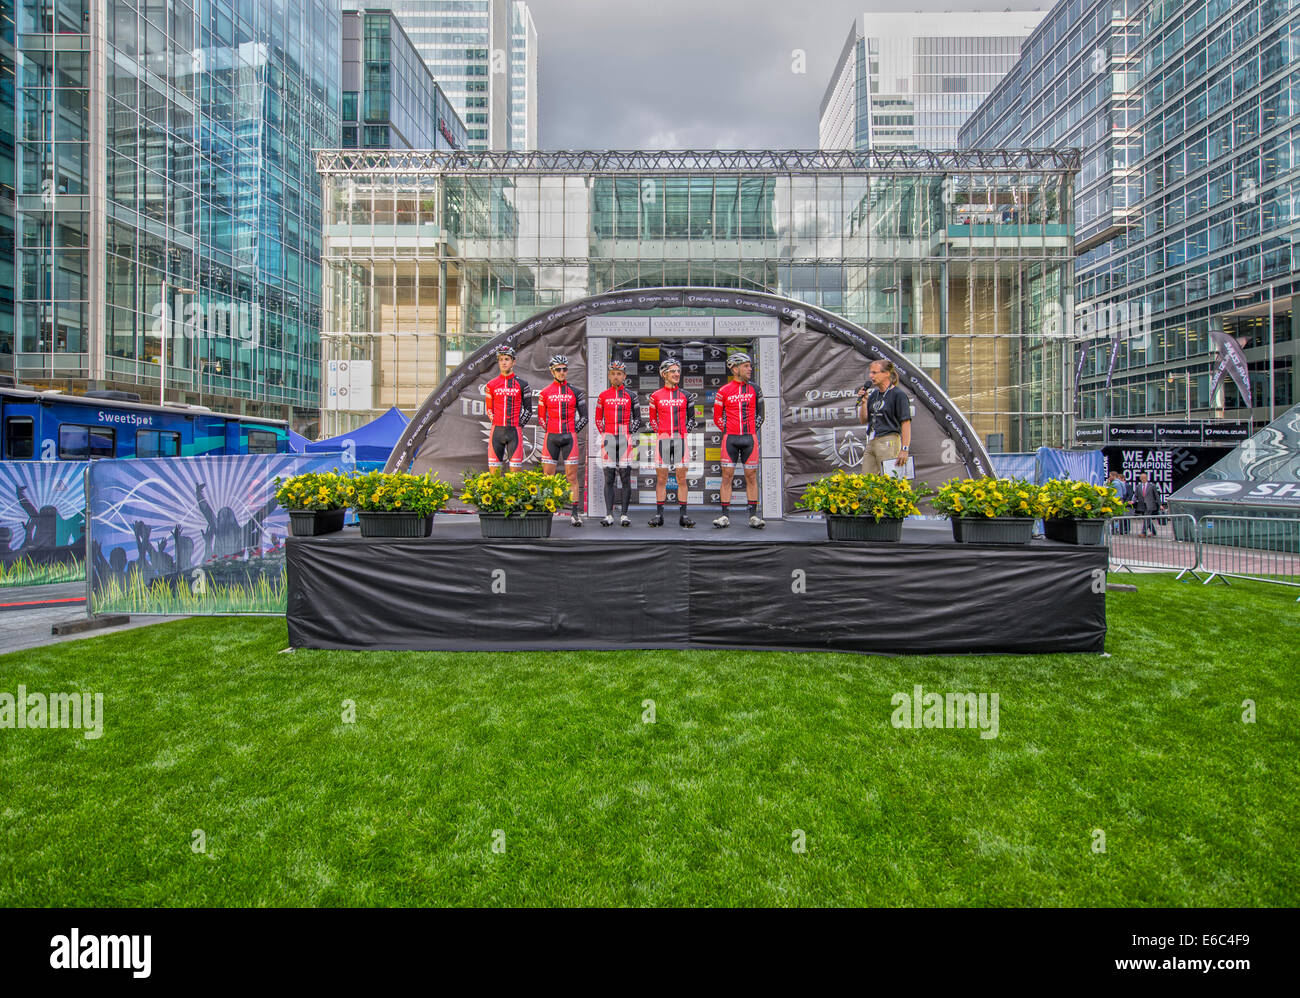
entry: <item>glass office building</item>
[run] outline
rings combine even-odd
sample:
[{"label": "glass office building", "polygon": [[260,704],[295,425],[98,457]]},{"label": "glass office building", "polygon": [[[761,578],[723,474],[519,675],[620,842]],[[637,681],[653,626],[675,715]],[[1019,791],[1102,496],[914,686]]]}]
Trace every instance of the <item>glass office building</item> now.
[{"label": "glass office building", "polygon": [[511,55],[510,59],[511,87],[510,91],[511,119],[510,149],[518,151],[536,149],[538,145],[537,87],[538,83],[538,36],[528,5],[520,0],[513,0],[511,11]]},{"label": "glass office building", "polygon": [[1077,157],[1068,152],[938,153],[899,150],[884,158],[867,153],[787,152],[391,153],[379,158],[340,151],[318,156],[324,186],[326,301],[323,361],[362,360],[374,364],[372,410],[326,412],[326,430],[343,430],[392,405],[414,409],[463,358],[494,335],[547,307],[608,290],[683,284],[768,291],[823,307],[872,329],[914,359],[945,389],[995,451],[1062,442],[1066,373],[1061,339],[1041,336],[1045,313],[1059,313],[1072,280],[1071,203]]},{"label": "glass office building", "polygon": [[[1300,69],[1300,5],[1282,0],[1107,0],[1060,2],[1028,42],[1022,62],[963,129],[963,144],[984,147],[1002,142],[1082,147],[1082,169],[1076,194],[1078,250],[1073,326],[1078,392],[1071,405],[1081,422],[1128,422],[1160,417],[1189,420],[1225,418],[1264,424],[1296,401],[1298,354],[1293,328],[1294,244],[1300,228],[1296,197],[1300,192]],[[1221,355],[1214,338],[1220,331],[1237,340],[1249,362],[1251,398],[1243,398],[1230,378],[1211,392]]]},{"label": "glass office building", "polygon": [[315,412],[319,399],[320,199],[311,150],[339,146],[339,0],[208,0],[197,6],[178,0],[141,4],[120,0],[19,0],[15,55],[17,260],[15,378],[37,387],[122,389],[158,399],[160,369],[165,356],[167,399],[282,418]]},{"label": "glass office building", "polygon": [[[520,95],[525,105],[522,119],[536,118],[535,99],[536,31],[532,30],[532,90],[517,89],[514,62],[530,53],[514,44],[515,26],[521,15],[531,27],[531,19],[522,0],[393,0],[382,3],[370,3],[370,7],[390,7],[436,80],[465,122],[470,150],[504,150],[512,148],[515,97]],[[529,79],[525,64],[520,86]]]},{"label": "glass office building", "polygon": [[15,66],[14,5],[12,0],[0,0],[0,386],[13,384],[14,316],[16,271],[15,262],[15,127],[14,76]]},{"label": "glass office building", "polygon": [[464,123],[425,65],[391,10],[363,5],[347,7],[342,13],[342,145],[347,148],[416,149],[466,149],[467,133]]},{"label": "glass office building", "polygon": [[993,12],[897,13],[865,13],[854,21],[819,109],[819,146],[824,149],[884,149],[900,147],[955,149],[960,126],[1019,58],[1021,44],[1043,17],[1042,11],[1008,11]]}]

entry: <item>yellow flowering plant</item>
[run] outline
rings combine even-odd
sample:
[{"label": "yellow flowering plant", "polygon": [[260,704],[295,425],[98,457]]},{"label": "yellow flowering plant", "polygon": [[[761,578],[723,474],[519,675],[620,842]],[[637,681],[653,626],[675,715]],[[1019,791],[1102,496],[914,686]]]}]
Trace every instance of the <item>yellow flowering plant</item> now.
[{"label": "yellow flowering plant", "polygon": [[1064,479],[1049,481],[1040,487],[1040,499],[1044,508],[1043,517],[1053,519],[1100,519],[1122,515],[1128,511],[1128,507],[1111,486],[1095,485],[1087,482]]},{"label": "yellow flowering plant", "polygon": [[568,482],[564,474],[546,475],[540,471],[532,470],[497,474],[465,472],[460,500],[474,507],[481,513],[503,513],[507,516],[529,513],[554,513],[571,503],[571,496]]},{"label": "yellow flowering plant", "polygon": [[276,490],[275,497],[281,508],[296,511],[323,511],[344,509],[351,505],[352,492],[349,483],[350,477],[339,474],[337,468],[332,472],[324,473],[320,472],[304,473],[284,479],[278,476],[275,480]]},{"label": "yellow flowering plant", "polygon": [[372,471],[364,475],[353,476],[350,481],[354,491],[352,506],[360,512],[408,512],[423,516],[430,516],[443,509],[451,496],[451,488],[430,472],[421,475]]},{"label": "yellow flowering plant", "polygon": [[843,471],[838,471],[809,484],[796,504],[796,508],[832,515],[873,518],[878,521],[885,519],[899,519],[920,513],[916,503],[932,493],[924,487],[916,490],[908,480],[876,474],[850,474]]},{"label": "yellow flowering plant", "polygon": [[1043,515],[1039,488],[1026,480],[983,477],[970,479],[952,479],[941,486],[932,502],[935,511],[949,518],[1037,518]]}]

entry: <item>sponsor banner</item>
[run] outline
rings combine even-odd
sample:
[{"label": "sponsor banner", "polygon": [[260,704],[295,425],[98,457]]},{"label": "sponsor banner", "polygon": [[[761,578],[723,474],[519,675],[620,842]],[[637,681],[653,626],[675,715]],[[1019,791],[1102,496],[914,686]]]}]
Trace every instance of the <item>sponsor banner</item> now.
[{"label": "sponsor banner", "polygon": [[684,376],[682,380],[682,388],[686,390],[704,390],[704,378],[697,376]]},{"label": "sponsor banner", "polygon": [[726,373],[725,362],[707,362],[704,367],[706,374],[715,375],[720,375],[725,377]]},{"label": "sponsor banner", "polygon": [[659,362],[659,347],[641,347],[638,352],[638,360],[648,362]]},{"label": "sponsor banner", "polygon": [[1112,443],[1139,442],[1150,442],[1154,440],[1155,423],[1147,423],[1117,424],[1112,423],[1107,428],[1107,442]]},{"label": "sponsor banner", "polygon": [[1183,499],[1202,499],[1271,506],[1300,507],[1300,482],[1260,482],[1229,480],[1204,482],[1193,486]]},{"label": "sponsor banner", "polygon": [[2,461],[0,465],[0,586],[76,581],[85,578],[85,491],[84,480],[87,462],[61,461]]},{"label": "sponsor banner", "polygon": [[655,337],[670,338],[707,338],[713,335],[713,318],[708,316],[651,316],[651,332]]},{"label": "sponsor banner", "polygon": [[1076,424],[1074,438],[1079,444],[1102,444],[1105,439],[1105,427],[1101,424]]},{"label": "sponsor banner", "polygon": [[1160,443],[1167,443],[1200,444],[1202,440],[1202,427],[1200,422],[1194,421],[1190,423],[1155,423],[1155,442]]},{"label": "sponsor banner", "polygon": [[1219,348],[1220,363],[1211,381],[1210,392],[1211,397],[1226,374],[1231,377],[1238,389],[1242,401],[1249,406],[1251,398],[1249,367],[1241,344],[1245,337],[1241,339],[1227,335],[1222,329],[1220,320],[1215,319],[1211,321],[1210,338]]},{"label": "sponsor banner", "polygon": [[1222,442],[1229,443],[1247,440],[1251,435],[1253,425],[1248,421],[1204,421],[1201,434],[1206,442]]},{"label": "sponsor banner", "polygon": [[1136,484],[1140,473],[1145,471],[1160,490],[1161,497],[1165,498],[1207,470],[1224,456],[1222,448],[1198,447],[1106,446],[1103,450],[1108,471],[1117,470],[1131,483]]},{"label": "sponsor banner", "polygon": [[302,473],[352,469],[345,454],[230,455],[174,458],[93,461],[85,478],[89,528],[91,613],[171,614],[285,613],[284,544],[289,533],[288,514],[275,500],[275,480]]},{"label": "sponsor banner", "polygon": [[700,347],[684,347],[681,351],[681,356],[684,361],[693,361],[700,362],[699,366],[693,365],[691,369],[695,371],[701,370],[704,357],[704,350]]},{"label": "sponsor banner", "polygon": [[779,321],[774,317],[752,316],[715,317],[714,324],[715,334],[721,336],[776,336],[779,332]]},{"label": "sponsor banner", "polygon": [[593,316],[587,320],[588,334],[596,336],[639,337],[649,336],[650,328],[649,317],[633,317]]}]

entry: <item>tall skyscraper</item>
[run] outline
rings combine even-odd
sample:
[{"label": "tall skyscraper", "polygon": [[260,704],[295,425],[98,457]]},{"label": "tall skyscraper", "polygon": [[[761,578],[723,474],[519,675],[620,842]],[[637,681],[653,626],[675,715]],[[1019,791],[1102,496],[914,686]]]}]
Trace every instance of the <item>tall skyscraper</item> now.
[{"label": "tall skyscraper", "polygon": [[955,148],[960,126],[1019,58],[1021,44],[1045,14],[1040,11],[863,13],[853,24],[821,103],[819,124],[819,144],[822,149]]},{"label": "tall skyscraper", "polygon": [[537,31],[527,4],[521,0],[513,0],[512,7],[511,53],[510,58],[511,82],[511,132],[510,149],[515,150],[530,150],[538,148],[537,93],[538,72]]},{"label": "tall skyscraper", "polygon": [[[531,43],[517,50],[514,41],[515,7],[523,7],[523,21],[532,26],[526,3],[515,0],[395,0],[370,5],[391,7],[436,80],[460,114],[468,130],[469,148],[479,150],[505,150],[513,147],[514,60],[525,57],[530,49],[535,66],[536,31],[532,30]],[[537,101],[535,84],[525,92],[524,120],[537,113],[527,111],[527,103]],[[521,79],[525,84],[529,79],[526,67]]]},{"label": "tall skyscraper", "polygon": [[13,383],[15,267],[15,89],[14,6],[12,0],[0,0],[0,386]]},{"label": "tall skyscraper", "polygon": [[181,0],[136,4],[121,0],[18,5],[14,87],[20,122],[16,138],[16,217],[22,245],[18,250],[17,327],[12,359],[16,380],[39,387],[124,389],[156,400],[165,360],[165,398],[268,416],[314,415],[319,398],[321,200],[312,149],[339,145],[340,0],[206,0],[198,9]]},{"label": "tall skyscraper", "polygon": [[[1058,4],[1031,37],[1019,64],[970,120],[962,135],[963,147],[1018,146],[1082,148],[1082,168],[1074,203],[1078,258],[1073,308],[1059,329],[1075,339],[1071,379],[1080,421],[1147,423],[1150,418],[1246,420],[1262,425],[1294,404],[1300,392],[1300,342],[1295,333],[1294,296],[1300,293],[1295,247],[1300,238],[1300,8],[1273,0],[1188,0],[1179,4],[1140,0],[1086,0],[1081,4]],[[1244,357],[1250,371],[1246,393],[1220,369],[1228,355]]]}]

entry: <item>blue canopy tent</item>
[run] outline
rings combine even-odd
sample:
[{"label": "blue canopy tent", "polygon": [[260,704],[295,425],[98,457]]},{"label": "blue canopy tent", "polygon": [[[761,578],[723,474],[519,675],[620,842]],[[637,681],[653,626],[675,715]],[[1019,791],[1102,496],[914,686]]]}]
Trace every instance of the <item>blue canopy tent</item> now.
[{"label": "blue canopy tent", "polygon": [[382,470],[392,450],[410,421],[398,408],[393,407],[373,421],[339,436],[306,444],[306,453],[333,452],[341,451],[354,456],[358,473],[365,473],[371,470]]},{"label": "blue canopy tent", "polygon": [[289,453],[304,453],[310,441],[304,436],[290,429],[289,434]]}]

